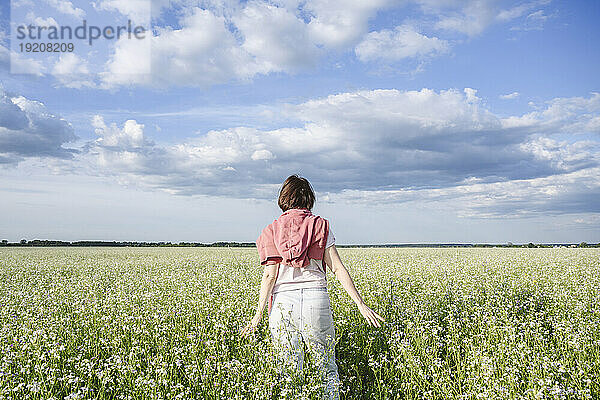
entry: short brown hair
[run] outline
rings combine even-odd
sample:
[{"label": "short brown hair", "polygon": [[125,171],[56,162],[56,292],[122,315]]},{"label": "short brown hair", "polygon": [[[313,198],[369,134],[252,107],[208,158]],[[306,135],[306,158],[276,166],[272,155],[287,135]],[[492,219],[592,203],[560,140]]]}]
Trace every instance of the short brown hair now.
[{"label": "short brown hair", "polygon": [[307,179],[306,179],[295,174],[288,177],[284,182],[280,190],[278,204],[282,211],[284,212],[290,209],[297,208],[303,208],[312,209],[315,201],[315,194],[312,187]]}]

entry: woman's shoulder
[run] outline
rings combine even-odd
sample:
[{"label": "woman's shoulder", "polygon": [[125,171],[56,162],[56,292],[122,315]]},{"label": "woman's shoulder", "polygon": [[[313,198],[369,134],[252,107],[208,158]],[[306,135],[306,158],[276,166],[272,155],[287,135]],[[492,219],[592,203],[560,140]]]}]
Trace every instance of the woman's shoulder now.
[{"label": "woman's shoulder", "polygon": [[331,220],[328,218],[322,216],[318,216],[318,219],[329,228],[331,227]]},{"label": "woman's shoulder", "polygon": [[330,219],[325,216],[318,214],[312,214],[312,217],[316,219],[317,220],[329,221]]},{"label": "woman's shoulder", "polygon": [[273,227],[275,221],[274,221],[263,228],[256,242],[259,243],[259,242],[272,241],[273,239],[274,234]]}]

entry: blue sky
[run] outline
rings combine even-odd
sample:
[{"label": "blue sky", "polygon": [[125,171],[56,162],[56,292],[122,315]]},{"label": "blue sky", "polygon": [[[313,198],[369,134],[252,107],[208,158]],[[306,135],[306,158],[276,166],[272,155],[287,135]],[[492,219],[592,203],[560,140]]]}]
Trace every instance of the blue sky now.
[{"label": "blue sky", "polygon": [[[455,242],[600,242],[600,101],[599,2],[517,1],[390,0],[339,2],[323,1],[151,1],[99,0],[94,3],[63,0],[18,1],[0,5],[0,204],[6,217],[0,220],[1,238],[201,241],[233,240],[254,241],[264,225],[280,215],[276,205],[277,188],[290,173],[301,173],[313,183],[318,199],[314,211],[330,219],[338,243]],[[19,53],[11,31],[11,23],[78,25],[84,17],[100,26],[132,19],[139,23],[151,6],[153,35],[143,42],[99,40],[91,49],[76,42],[76,53],[44,56]]]}]

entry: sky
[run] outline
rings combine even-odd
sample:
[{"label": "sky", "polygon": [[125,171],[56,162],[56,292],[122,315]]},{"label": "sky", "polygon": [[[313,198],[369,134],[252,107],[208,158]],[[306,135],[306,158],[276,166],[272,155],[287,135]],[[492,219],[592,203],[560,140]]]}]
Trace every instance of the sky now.
[{"label": "sky", "polygon": [[[600,242],[600,51],[600,1],[380,0],[338,2],[321,0],[242,1],[230,0],[95,0],[13,0],[0,6],[0,239],[179,241],[255,241],[263,227],[278,217],[277,196],[281,183],[294,172],[309,179],[318,196],[313,212],[328,219],[338,244],[399,243],[519,243]],[[144,38],[126,37],[77,40],[55,39],[56,44],[74,42],[74,52],[38,53],[23,51],[20,45],[49,42],[49,38],[18,38],[17,26],[78,27],[84,21],[102,29],[130,22],[145,29]]]}]

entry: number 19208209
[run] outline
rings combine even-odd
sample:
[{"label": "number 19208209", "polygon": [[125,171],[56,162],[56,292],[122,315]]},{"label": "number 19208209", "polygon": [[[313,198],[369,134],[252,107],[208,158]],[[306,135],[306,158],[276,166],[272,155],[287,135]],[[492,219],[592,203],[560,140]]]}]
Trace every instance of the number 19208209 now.
[{"label": "number 19208209", "polygon": [[23,52],[39,53],[48,52],[58,53],[63,52],[74,52],[74,43],[39,43],[35,43],[20,43],[19,46],[20,51]]}]

